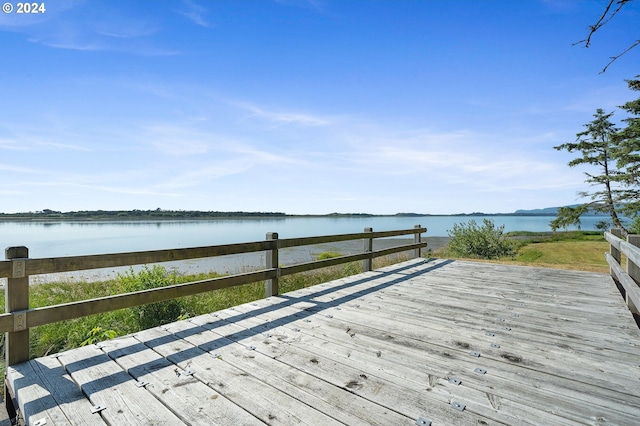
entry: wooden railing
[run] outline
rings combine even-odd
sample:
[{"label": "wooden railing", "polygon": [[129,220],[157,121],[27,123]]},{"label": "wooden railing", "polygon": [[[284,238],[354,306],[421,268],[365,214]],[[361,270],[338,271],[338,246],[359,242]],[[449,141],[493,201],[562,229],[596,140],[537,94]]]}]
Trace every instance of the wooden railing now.
[{"label": "wooden railing", "polygon": [[[627,235],[626,241],[621,238],[623,234],[622,229],[611,229],[611,232],[605,232],[605,238],[610,244],[610,252],[605,254],[606,259],[610,267],[611,274],[626,301],[627,305],[637,321],[640,319],[640,288],[637,283],[640,283],[640,235]],[[626,256],[626,268],[622,268],[621,255]]]},{"label": "wooden railing", "polygon": [[[33,327],[136,306],[147,304],[265,280],[265,297],[278,294],[278,281],[280,277],[292,274],[355,261],[363,261],[365,271],[372,270],[372,260],[377,257],[404,251],[412,250],[415,257],[420,257],[422,248],[427,246],[426,242],[422,242],[421,235],[428,230],[417,225],[413,229],[373,232],[372,228],[365,228],[364,233],[357,233],[285,239],[279,239],[277,233],[268,233],[264,241],[190,248],[96,255],[49,258],[29,258],[28,247],[10,247],[6,249],[6,261],[0,261],[0,278],[7,278],[5,293],[6,313],[0,315],[0,333],[5,333],[6,364],[11,365],[29,360],[29,329]],[[266,251],[265,269],[198,281],[80,301],[30,309],[29,304],[29,276],[34,275],[126,266],[248,253]],[[332,243],[351,240],[364,240],[364,249],[362,253],[285,266],[279,266],[278,253],[280,249],[325,243]],[[377,238],[395,237],[404,235],[413,235],[413,243],[373,251],[373,240]]]}]

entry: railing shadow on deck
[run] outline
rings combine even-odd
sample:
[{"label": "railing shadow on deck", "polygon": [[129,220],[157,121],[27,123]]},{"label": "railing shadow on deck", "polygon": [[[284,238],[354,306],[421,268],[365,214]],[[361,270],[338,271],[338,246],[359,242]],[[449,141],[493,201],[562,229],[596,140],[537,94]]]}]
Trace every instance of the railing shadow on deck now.
[{"label": "railing shadow on deck", "polygon": [[[164,345],[207,331],[214,331],[220,327],[279,310],[303,302],[309,303],[313,306],[268,322],[225,335],[216,336],[212,334],[212,339],[203,344],[178,351],[163,361],[175,365],[238,342],[243,339],[264,334],[271,330],[326,310],[330,309],[430,272],[454,262],[453,260],[444,260],[432,265],[405,273],[402,271],[414,269],[423,263],[414,263],[389,267],[382,271],[374,271],[364,277],[354,280],[348,280],[343,284],[326,289],[310,287],[311,293],[302,296],[282,295],[277,303],[255,309],[248,313],[243,313],[225,318],[211,316],[211,321],[178,331],[173,334],[168,331],[166,335],[109,351],[97,353],[94,357],[84,358],[81,363],[70,362],[63,369],[70,373],[76,372],[89,365],[94,365],[115,360],[122,356]],[[126,372],[122,371],[110,376],[105,376],[93,382],[86,383],[82,386],[97,392],[144,375],[159,367],[158,360],[144,364],[140,364]],[[361,285],[375,280],[382,280],[379,284],[338,297],[327,302],[321,302],[314,299]],[[41,409],[49,409],[66,402],[73,402],[72,396],[65,394],[65,401],[57,401],[48,396],[43,399],[38,399],[28,402]],[[14,381],[14,388],[20,389],[34,384],[32,374]],[[81,389],[78,389],[76,400],[84,399]],[[400,275],[390,280],[385,280],[388,276]],[[64,373],[62,366],[54,368]],[[26,368],[27,363],[15,368]],[[48,368],[41,365],[42,369]]]},{"label": "railing shadow on deck", "polygon": [[[5,358],[8,366],[29,360],[29,329],[38,326],[126,308],[148,304],[261,281],[265,281],[265,297],[277,295],[279,278],[283,276],[356,261],[363,261],[364,271],[371,271],[373,258],[404,251],[413,251],[414,257],[421,257],[421,249],[428,245],[422,241],[422,235],[427,229],[417,225],[412,229],[373,232],[373,228],[367,228],[361,233],[282,239],[274,232],[267,233],[264,241],[202,247],[83,256],[31,259],[27,247],[8,247],[5,253],[6,261],[0,261],[0,278],[8,278],[5,290],[6,313],[0,316],[0,333],[5,332]],[[265,251],[265,269],[198,281],[74,302],[30,309],[29,304],[29,276],[35,275],[155,263]],[[363,240],[363,253],[285,266],[279,265],[279,249],[326,243],[332,243],[351,240]],[[413,243],[374,251],[373,239],[394,237],[413,234]]]},{"label": "railing shadow on deck", "polygon": [[[605,238],[610,244],[610,251],[604,255],[610,267],[611,275],[634,318],[639,328],[640,326],[640,289],[639,285],[640,281],[640,235],[627,235],[626,240],[622,239],[623,232],[622,229],[614,228],[604,234]],[[622,255],[626,256],[626,268],[622,268]]]}]

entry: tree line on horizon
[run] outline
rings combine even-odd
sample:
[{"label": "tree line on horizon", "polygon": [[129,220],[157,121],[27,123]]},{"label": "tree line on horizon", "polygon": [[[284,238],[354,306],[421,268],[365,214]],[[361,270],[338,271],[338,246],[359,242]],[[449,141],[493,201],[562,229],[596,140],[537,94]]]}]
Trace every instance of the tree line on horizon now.
[{"label": "tree line on horizon", "polygon": [[[297,216],[281,212],[259,212],[237,211],[210,211],[188,210],[166,210],[158,208],[151,210],[141,210],[137,209],[129,210],[91,210],[71,211],[65,212],[49,209],[44,209],[40,211],[35,211],[12,213],[4,213],[0,212],[0,219],[121,219],[195,219],[218,218],[251,217],[274,217]],[[349,217],[372,217],[377,215],[368,213],[341,213],[335,212],[330,214],[302,215],[303,216]],[[424,215],[416,213],[397,213],[393,216],[424,216]]]},{"label": "tree line on horizon", "polygon": [[44,209],[41,211],[17,213],[0,213],[0,218],[12,218],[67,219],[163,219],[204,218],[237,217],[275,217],[286,216],[286,214],[281,212],[254,212],[234,211],[228,212],[216,211],[174,210],[166,210],[158,208],[154,210],[94,210],[73,211],[65,212],[48,209]]}]

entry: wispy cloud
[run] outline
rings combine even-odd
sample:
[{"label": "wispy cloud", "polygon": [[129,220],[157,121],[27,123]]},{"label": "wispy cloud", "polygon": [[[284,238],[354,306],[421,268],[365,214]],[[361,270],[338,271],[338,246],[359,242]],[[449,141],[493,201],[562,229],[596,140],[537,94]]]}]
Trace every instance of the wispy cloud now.
[{"label": "wispy cloud", "polygon": [[67,186],[113,193],[119,194],[153,196],[167,196],[174,197],[182,195],[179,193],[168,192],[164,190],[160,191],[149,188],[130,186],[119,186],[97,185],[69,184]]},{"label": "wispy cloud", "polygon": [[150,145],[153,146],[157,153],[173,157],[177,156],[180,157],[204,154],[208,152],[212,137],[198,130],[184,126],[169,124],[159,124],[145,127],[141,136],[142,140],[147,140]]},{"label": "wispy cloud", "polygon": [[11,126],[12,132],[21,136],[13,138],[0,138],[0,150],[4,149],[16,151],[42,151],[43,149],[54,150],[64,150],[83,151],[88,152],[92,150],[87,147],[79,144],[71,143],[59,142],[59,140],[63,140],[68,136],[56,134],[53,138],[49,134],[52,128],[51,124],[48,121],[46,128],[33,125],[23,125]]},{"label": "wispy cloud", "polygon": [[53,142],[37,142],[36,144],[39,146],[44,147],[48,147],[66,150],[84,151],[89,152],[92,150],[88,148],[84,146],[83,146]]},{"label": "wispy cloud", "polygon": [[0,150],[18,150],[16,151],[28,150],[29,148],[15,140],[11,139],[4,138],[0,138]]},{"label": "wispy cloud", "polygon": [[158,25],[145,21],[131,19],[124,21],[118,20],[117,22],[109,21],[100,22],[96,24],[95,32],[100,35],[113,38],[122,39],[131,39],[151,36],[159,31],[160,27]]},{"label": "wispy cloud", "polygon": [[308,9],[321,13],[325,12],[326,5],[324,1],[320,0],[275,0],[276,3],[287,6],[291,6],[303,8]]},{"label": "wispy cloud", "polygon": [[[68,13],[74,9],[82,7],[84,0],[65,0],[46,3],[46,13],[28,14],[18,14],[14,12],[9,14],[3,13],[0,14],[0,30],[17,30],[21,28],[33,27],[49,21],[60,19],[61,15]],[[15,3],[11,2],[15,6]]]},{"label": "wispy cloud", "polygon": [[200,186],[205,186],[213,180],[228,176],[244,174],[259,167],[275,169],[284,165],[300,165],[303,161],[287,156],[261,150],[236,140],[232,142],[215,146],[207,154],[195,156],[180,163],[168,177],[162,178],[156,186],[160,188],[180,188]]},{"label": "wispy cloud", "polygon": [[44,46],[60,49],[74,50],[83,51],[91,51],[108,50],[104,46],[100,46],[96,44],[76,42],[74,41],[61,42],[57,41],[49,41],[36,38],[29,38],[28,41],[31,42],[46,45]]},{"label": "wispy cloud", "polygon": [[32,168],[27,167],[17,166],[5,164],[0,163],[0,170],[3,171],[19,173],[25,173],[29,174],[40,173],[40,170]]},{"label": "wispy cloud", "polygon": [[[58,49],[82,51],[102,51],[121,52],[145,56],[171,56],[181,53],[173,49],[167,48],[154,41],[153,37],[160,29],[160,17],[149,14],[142,17],[127,11],[115,4],[105,5],[93,2],[73,1],[47,4],[47,13],[16,19],[15,14],[0,16],[0,31],[10,31],[25,34],[27,41]],[[75,19],[81,15],[83,19]]]},{"label": "wispy cloud", "polygon": [[209,22],[206,20],[205,16],[207,12],[206,8],[202,6],[197,4],[193,1],[189,0],[185,0],[182,2],[184,7],[182,10],[178,10],[177,13],[186,17],[193,23],[199,26],[206,27],[210,26]]},{"label": "wispy cloud", "polygon": [[632,96],[624,82],[622,82],[618,85],[610,85],[593,89],[581,91],[576,97],[563,106],[563,111],[568,111],[589,114],[594,114],[597,108],[601,108],[608,112],[616,110],[618,106],[622,105]]},{"label": "wispy cloud", "polygon": [[182,54],[179,50],[162,48],[155,45],[151,42],[132,42],[130,37],[117,37],[113,35],[105,35],[104,33],[80,34],[69,34],[49,32],[35,37],[29,37],[28,41],[34,43],[41,44],[48,47],[59,49],[82,51],[104,51],[119,52],[149,57],[158,56],[174,56]]},{"label": "wispy cloud", "polygon": [[523,152],[517,148],[524,145],[532,146],[540,137],[544,140],[549,138],[548,134],[518,136],[513,134],[507,141],[503,135],[487,134],[464,129],[448,132],[438,132],[423,130],[405,134],[399,134],[381,128],[374,132],[360,134],[361,139],[350,143],[351,150],[344,151],[340,156],[345,166],[352,167],[355,174],[364,175],[384,176],[388,179],[402,178],[428,181],[432,184],[440,184],[445,186],[460,185],[480,191],[506,192],[521,189],[559,188],[559,181],[563,185],[572,185],[582,181],[580,174],[566,167],[555,159],[549,159],[546,150]]},{"label": "wispy cloud", "polygon": [[243,102],[232,102],[232,105],[247,111],[251,113],[250,117],[259,118],[278,125],[289,125],[287,124],[306,126],[324,126],[330,124],[331,120],[327,118],[306,113],[286,111],[278,111],[268,110],[251,103]]}]

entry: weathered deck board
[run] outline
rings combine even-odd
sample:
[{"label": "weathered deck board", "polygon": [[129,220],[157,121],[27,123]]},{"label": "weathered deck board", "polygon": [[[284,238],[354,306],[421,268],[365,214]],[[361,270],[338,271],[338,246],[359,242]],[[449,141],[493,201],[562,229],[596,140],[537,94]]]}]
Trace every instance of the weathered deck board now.
[{"label": "weathered deck board", "polygon": [[263,424],[249,413],[233,403],[199,380],[190,375],[184,374],[172,363],[134,337],[132,336],[110,341],[102,349],[126,371],[172,411],[177,413],[186,424],[195,425],[228,424],[240,423],[245,424]]},{"label": "weathered deck board", "polygon": [[[7,368],[9,382],[30,425],[44,418],[48,424],[198,424],[413,425],[421,417],[435,425],[605,424],[632,425],[640,423],[640,332],[610,277],[601,274],[465,262],[416,260],[258,301],[105,342]],[[91,414],[94,405],[102,405],[104,410]],[[465,406],[464,411],[454,407],[454,402]]]},{"label": "weathered deck board", "polygon": [[[342,321],[336,315],[329,319],[321,318],[306,324],[302,319],[291,324],[302,332],[296,339],[295,344],[321,351],[331,351],[351,363],[363,364],[372,363],[406,380],[431,383],[445,381],[452,377],[466,376],[463,384],[479,391],[475,396],[467,392],[466,399],[475,397],[479,404],[499,404],[502,410],[518,394],[516,404],[520,405],[523,399],[529,404],[537,405],[541,404],[550,407],[557,403],[557,394],[567,395],[569,389],[549,385],[549,378],[523,378],[508,369],[499,370],[502,363],[486,359],[473,361],[468,356],[468,347],[462,354],[451,350],[435,356],[431,353],[439,348],[431,342],[405,341],[399,344],[396,337],[387,332],[360,324],[350,315],[346,314],[347,320]],[[587,393],[586,397],[587,406],[584,402],[572,400],[583,398],[583,392],[590,389],[580,385],[579,391],[573,393],[573,399],[565,400],[565,408],[572,411],[571,417],[582,422],[590,411],[595,416],[606,412],[608,420],[615,419],[618,424],[624,424],[621,420],[630,421],[629,416],[620,416],[618,411],[603,407],[593,410],[591,406],[601,400]],[[492,381],[496,386],[486,385],[483,379],[487,377],[483,375],[469,375],[479,364],[492,372]],[[545,424],[562,424],[558,419],[548,417],[543,413],[537,413],[541,420],[546,418]],[[415,370],[416,358],[422,361],[420,370]],[[526,394],[520,395],[523,387],[529,388]],[[527,407],[519,406],[518,411],[528,411]],[[456,341],[450,347],[459,347]],[[281,333],[277,338],[284,339]],[[261,315],[266,319],[269,315]]]}]

